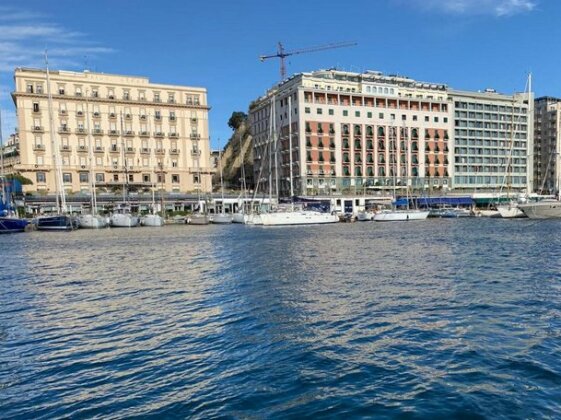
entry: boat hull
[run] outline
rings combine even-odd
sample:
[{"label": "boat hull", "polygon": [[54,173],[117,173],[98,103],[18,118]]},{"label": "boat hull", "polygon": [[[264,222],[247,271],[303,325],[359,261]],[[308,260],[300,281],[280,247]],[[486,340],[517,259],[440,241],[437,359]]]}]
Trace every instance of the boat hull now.
[{"label": "boat hull", "polygon": [[21,219],[13,217],[0,217],[0,234],[16,233],[20,232],[24,232],[26,227],[30,223],[25,219]]},{"label": "boat hull", "polygon": [[361,221],[370,221],[374,220],[375,213],[370,211],[359,211],[357,215],[357,216],[356,220]]},{"label": "boat hull", "polygon": [[233,217],[231,214],[227,214],[217,213],[219,214],[214,214],[212,217],[212,223],[217,224],[231,224],[233,221]]},{"label": "boat hull", "polygon": [[374,217],[374,221],[380,222],[401,221],[411,221],[426,220],[429,214],[429,211],[411,210],[397,210],[393,211],[384,211],[377,213]]},{"label": "boat hull", "polygon": [[115,214],[111,216],[110,221],[110,225],[113,227],[137,227],[139,224],[139,217],[128,214],[122,214],[118,213],[120,214]]},{"label": "boat hull", "polygon": [[107,218],[102,216],[96,215],[86,214],[88,215],[82,215],[78,218],[78,222],[79,228],[88,229],[95,229],[104,228],[108,226],[108,222]]},{"label": "boat hull", "polygon": [[248,219],[248,215],[244,213],[234,213],[232,216],[232,222],[235,223],[246,224]]},{"label": "boat hull", "polygon": [[542,201],[534,203],[522,204],[521,203],[518,207],[528,218],[533,219],[552,219],[561,218],[561,202],[557,201]]},{"label": "boat hull", "polygon": [[164,220],[161,216],[153,214],[151,214],[145,216],[141,218],[141,224],[142,226],[153,227],[160,227],[164,225]]},{"label": "boat hull", "polygon": [[527,217],[521,209],[516,205],[509,205],[507,206],[498,206],[497,209],[499,213],[502,218],[522,218]]},{"label": "boat hull", "polygon": [[193,225],[207,225],[210,223],[210,219],[208,215],[204,214],[191,214],[187,220],[187,223]]},{"label": "boat hull", "polygon": [[44,231],[70,231],[77,228],[77,223],[71,216],[65,215],[56,215],[54,216],[41,216],[36,219],[35,222],[37,230]]},{"label": "boat hull", "polygon": [[263,225],[268,226],[296,225],[315,224],[322,224],[335,223],[339,222],[339,217],[335,214],[307,211],[295,211],[293,212],[282,212],[264,213],[260,215],[261,220]]}]

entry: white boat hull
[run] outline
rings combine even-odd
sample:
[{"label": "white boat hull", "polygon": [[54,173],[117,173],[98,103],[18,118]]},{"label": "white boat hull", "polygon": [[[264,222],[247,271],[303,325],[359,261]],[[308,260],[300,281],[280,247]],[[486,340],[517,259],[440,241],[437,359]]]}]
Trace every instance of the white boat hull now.
[{"label": "white boat hull", "polygon": [[526,216],[522,210],[515,204],[511,205],[499,206],[498,205],[497,210],[502,218],[521,218],[526,217]]},{"label": "white boat hull", "polygon": [[374,212],[366,211],[359,211],[357,215],[357,220],[360,221],[370,221],[374,220],[375,213]]},{"label": "white boat hull", "polygon": [[108,222],[107,218],[99,215],[85,214],[78,217],[79,228],[90,229],[95,229],[104,228],[108,226]]},{"label": "white boat hull", "polygon": [[501,216],[498,210],[480,210],[479,212],[478,210],[478,215],[482,217],[498,218],[502,217]]},{"label": "white boat hull", "polygon": [[233,221],[233,217],[231,214],[219,213],[218,214],[214,214],[212,217],[212,223],[217,224],[231,224]]},{"label": "white boat hull", "polygon": [[139,218],[130,214],[122,214],[120,213],[112,215],[110,219],[110,223],[112,227],[135,227],[139,225]]},{"label": "white boat hull", "polygon": [[397,210],[393,211],[384,211],[377,213],[374,217],[374,221],[380,222],[393,221],[409,221],[426,220],[429,214],[429,211],[413,210]]},{"label": "white boat hull", "polygon": [[209,216],[205,214],[201,214],[195,213],[193,214],[192,214],[188,217],[187,222],[188,224],[197,225],[208,225],[210,222]]},{"label": "white boat hull", "polygon": [[150,215],[143,216],[141,219],[141,224],[142,226],[153,227],[160,227],[164,225],[164,219],[160,216],[156,214],[148,214]]},{"label": "white boat hull", "polygon": [[232,222],[235,223],[246,224],[248,220],[249,217],[250,216],[244,213],[233,213],[232,218]]},{"label": "white boat hull", "polygon": [[312,211],[289,211],[287,212],[280,212],[264,213],[260,215],[261,220],[263,225],[268,226],[296,225],[313,224],[319,224],[336,223],[340,220],[336,214],[324,213]]},{"label": "white boat hull", "polygon": [[518,207],[528,218],[533,219],[546,219],[561,218],[561,201],[541,201],[541,202],[522,204],[521,203]]},{"label": "white boat hull", "polygon": [[246,215],[246,219],[245,224],[252,225],[263,225],[263,220],[262,222],[261,214],[248,214],[250,215]]}]

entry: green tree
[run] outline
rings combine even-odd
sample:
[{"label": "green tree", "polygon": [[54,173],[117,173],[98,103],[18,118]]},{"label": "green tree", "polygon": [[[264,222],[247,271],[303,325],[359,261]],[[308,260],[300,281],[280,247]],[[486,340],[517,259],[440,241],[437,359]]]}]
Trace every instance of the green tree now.
[{"label": "green tree", "polygon": [[228,122],[228,126],[234,130],[237,130],[240,126],[243,123],[247,120],[247,116],[248,115],[243,112],[233,112]]}]

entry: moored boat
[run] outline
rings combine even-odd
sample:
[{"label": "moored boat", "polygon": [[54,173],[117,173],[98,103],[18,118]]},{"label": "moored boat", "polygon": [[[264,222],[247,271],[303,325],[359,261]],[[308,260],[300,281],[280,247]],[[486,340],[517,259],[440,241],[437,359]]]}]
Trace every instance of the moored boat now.
[{"label": "moored boat", "polygon": [[104,228],[108,226],[109,222],[108,218],[100,215],[94,214],[83,214],[78,217],[78,227],[86,229],[93,229]]},{"label": "moored boat", "polygon": [[428,218],[429,212],[428,210],[421,210],[411,209],[401,210],[397,209],[395,210],[383,210],[377,213],[374,217],[374,221],[378,222],[401,221],[413,221],[424,220]]},{"label": "moored boat", "polygon": [[78,226],[77,220],[71,216],[64,214],[57,214],[55,215],[50,215],[40,216],[34,219],[34,223],[37,229],[41,231],[70,231],[76,229]]}]

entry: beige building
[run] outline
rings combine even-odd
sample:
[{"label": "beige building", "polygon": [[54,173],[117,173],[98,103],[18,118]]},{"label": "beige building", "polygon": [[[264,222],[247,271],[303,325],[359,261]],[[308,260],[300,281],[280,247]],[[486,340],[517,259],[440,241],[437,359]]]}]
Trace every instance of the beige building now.
[{"label": "beige building", "polygon": [[385,76],[378,72],[357,73],[329,70],[298,74],[288,79],[251,104],[249,114],[252,133],[254,138],[255,180],[260,182],[260,189],[268,190],[270,178],[273,195],[278,188],[281,195],[289,195],[290,164],[289,123],[292,136],[292,174],[295,194],[324,195],[359,192],[365,188],[369,191],[391,191],[394,187],[403,188],[407,185],[418,190],[438,188],[448,189],[452,178],[451,167],[450,101],[445,85],[419,82],[403,76]]},{"label": "beige building", "polygon": [[15,90],[12,95],[17,111],[19,133],[19,156],[13,170],[32,180],[34,184],[23,187],[25,192],[54,193],[56,189],[55,158],[61,163],[63,185],[66,192],[87,192],[90,188],[90,172],[94,176],[98,192],[120,192],[126,184],[129,191],[148,191],[153,187],[171,192],[211,191],[212,170],[210,155],[207,94],[204,88],[154,84],[144,77],[114,75],[90,72],[50,71],[51,108],[49,102],[46,72],[42,70],[19,68],[15,70]]},{"label": "beige building", "polygon": [[561,99],[550,97],[540,97],[535,100],[534,166],[534,190],[546,194],[553,194],[557,193],[559,179],[561,172],[559,154],[561,150]]}]

